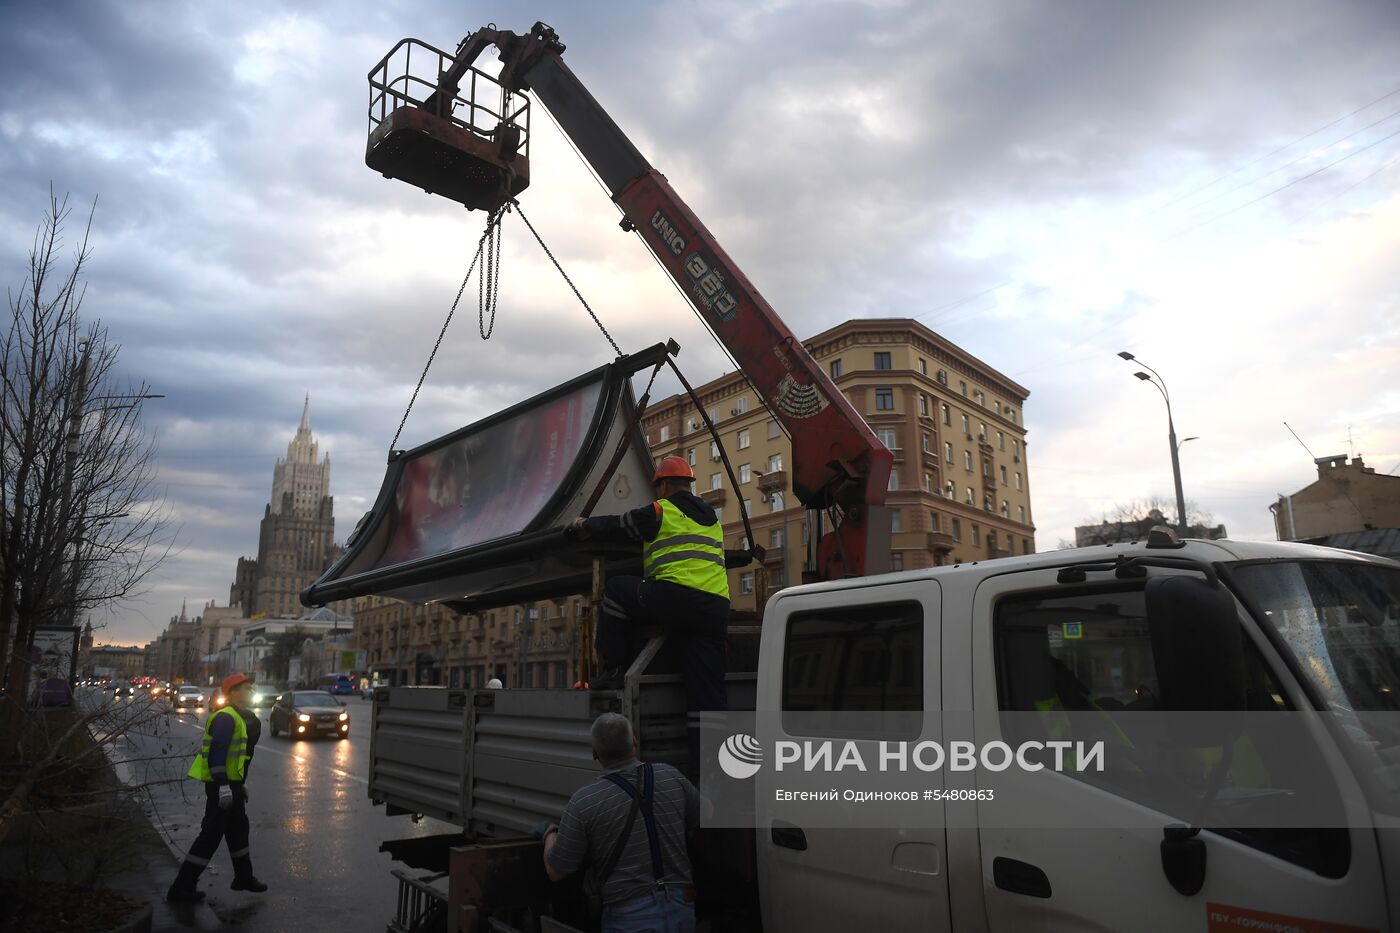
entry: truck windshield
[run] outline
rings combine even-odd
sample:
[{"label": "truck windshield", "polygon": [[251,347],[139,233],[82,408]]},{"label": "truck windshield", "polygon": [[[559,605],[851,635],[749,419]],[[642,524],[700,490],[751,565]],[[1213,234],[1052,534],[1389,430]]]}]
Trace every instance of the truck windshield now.
[{"label": "truck windshield", "polygon": [[1274,628],[1294,654],[1300,668],[1330,709],[1358,713],[1400,711],[1400,569],[1374,564],[1313,561],[1246,564],[1233,570],[1232,578],[1241,593],[1262,615],[1261,622]]}]

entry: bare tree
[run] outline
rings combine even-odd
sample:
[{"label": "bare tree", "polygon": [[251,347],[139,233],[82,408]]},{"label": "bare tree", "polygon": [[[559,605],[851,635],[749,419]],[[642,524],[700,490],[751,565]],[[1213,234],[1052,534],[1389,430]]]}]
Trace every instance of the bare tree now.
[{"label": "bare tree", "polygon": [[0,514],[0,762],[14,758],[24,722],[36,625],[76,625],[82,613],[98,605],[138,594],[142,582],[170,552],[170,526],[162,495],[155,485],[154,444],[139,420],[143,400],[151,396],[146,385],[121,381],[116,370],[119,349],[99,322],[84,323],[79,313],[85,293],[83,270],[90,257],[91,210],[70,259],[62,257],[69,206],[51,194],[48,209],[37,229],[22,286],[8,294],[10,318],[0,343],[0,375],[3,391],[0,419],[0,485],[3,489],[3,510]]},{"label": "bare tree", "polygon": [[[1075,528],[1075,542],[1061,541],[1059,547],[1081,547],[1141,540],[1153,526],[1161,524],[1175,528],[1177,523],[1166,511],[1174,506],[1157,496],[1144,500],[1137,500],[1113,506],[1097,518],[1090,518]],[[1224,526],[1214,526],[1214,518],[1210,513],[1199,510],[1194,502],[1187,501],[1187,529],[1195,536],[1218,538],[1224,536]]]}]

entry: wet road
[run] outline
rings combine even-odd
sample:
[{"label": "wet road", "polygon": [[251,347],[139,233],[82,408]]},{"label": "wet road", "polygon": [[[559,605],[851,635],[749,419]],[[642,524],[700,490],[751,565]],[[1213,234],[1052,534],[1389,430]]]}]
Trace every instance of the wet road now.
[{"label": "wet road", "polygon": [[[378,850],[381,841],[456,831],[456,827],[426,818],[415,825],[407,816],[389,817],[367,797],[371,703],[352,696],[345,698],[351,726],[348,739],[297,740],[271,737],[265,709],[259,711],[263,726],[248,777],[251,852],[255,874],[271,887],[263,896],[227,890],[233,871],[224,845],[201,877],[200,888],[208,893],[207,907],[191,910],[190,929],[216,929],[235,924],[264,933],[383,930],[393,913],[398,888],[390,867],[403,867]],[[158,705],[142,716],[144,697],[133,701],[121,701],[139,722],[119,744],[123,764],[117,769],[126,783],[147,785],[149,815],[154,826],[181,857],[197,836],[205,799],[200,782],[183,778],[199,746],[204,715],[173,713]]]}]

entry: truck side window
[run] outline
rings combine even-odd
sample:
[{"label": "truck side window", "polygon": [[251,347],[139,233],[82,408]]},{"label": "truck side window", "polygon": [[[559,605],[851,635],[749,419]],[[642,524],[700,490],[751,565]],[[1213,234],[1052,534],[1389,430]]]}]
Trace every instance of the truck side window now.
[{"label": "truck side window", "polygon": [[794,615],[787,623],[782,688],[782,710],[793,712],[920,712],[924,709],[923,670],[924,633],[922,608],[916,602],[813,611]]},{"label": "truck side window", "polygon": [[[1118,588],[1068,591],[1061,589],[1003,599],[996,607],[994,625],[999,709],[1009,713],[1037,713],[1037,735],[1018,738],[1073,738],[1074,723],[1091,723],[1098,737],[1108,736],[1110,768],[1101,774],[1065,772],[1067,776],[1093,783],[1114,794],[1156,808],[1158,798],[1150,786],[1152,779],[1194,789],[1220,751],[1172,749],[1155,743],[1134,726],[1134,713],[1170,712],[1163,706],[1142,588],[1124,584]],[[1344,876],[1350,857],[1350,839],[1346,829],[1220,829],[1212,831],[1329,877]],[[1232,765],[1225,783],[1243,793],[1287,793],[1302,763],[1298,748],[1283,748],[1245,733],[1234,743]],[[1245,640],[1246,705],[1249,712],[1284,711],[1292,708],[1256,647]],[[1027,717],[1015,717],[1013,731],[1026,729]]]}]

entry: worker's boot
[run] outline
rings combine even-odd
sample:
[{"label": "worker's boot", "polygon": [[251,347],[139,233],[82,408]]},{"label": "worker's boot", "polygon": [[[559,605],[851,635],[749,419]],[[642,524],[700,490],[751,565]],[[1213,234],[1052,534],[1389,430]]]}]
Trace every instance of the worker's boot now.
[{"label": "worker's boot", "polygon": [[233,859],[235,876],[230,886],[232,890],[259,893],[268,891],[268,886],[255,877],[252,873],[250,856],[242,856]]},{"label": "worker's boot", "polygon": [[182,863],[176,878],[168,890],[166,896],[167,902],[176,903],[197,903],[205,899],[205,893],[196,889],[198,879],[204,867],[184,860]]},{"label": "worker's boot", "polygon": [[609,690],[620,689],[624,683],[624,671],[621,664],[611,664],[604,662],[600,666],[596,674],[590,681],[590,688],[596,690]]}]

